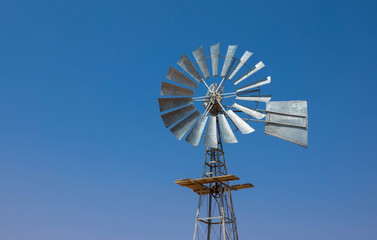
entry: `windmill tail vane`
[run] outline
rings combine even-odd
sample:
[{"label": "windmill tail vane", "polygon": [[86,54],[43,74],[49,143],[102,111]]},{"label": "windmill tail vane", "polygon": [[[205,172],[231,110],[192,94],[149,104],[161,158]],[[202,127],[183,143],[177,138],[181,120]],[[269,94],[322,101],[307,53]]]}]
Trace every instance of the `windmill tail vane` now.
[{"label": "windmill tail vane", "polygon": [[[194,239],[238,239],[238,233],[232,198],[231,191],[254,187],[251,183],[239,184],[232,184],[238,177],[227,173],[224,152],[222,143],[237,143],[236,133],[247,134],[254,132],[253,124],[264,123],[266,134],[306,147],[308,143],[307,138],[308,127],[307,108],[307,101],[270,101],[272,95],[261,95],[261,87],[271,83],[271,76],[256,77],[266,65],[261,61],[257,61],[254,65],[249,63],[253,53],[246,50],[240,58],[235,57],[238,45],[229,45],[225,54],[220,56],[220,42],[210,46],[210,57],[205,57],[203,47],[199,47],[192,54],[195,61],[191,61],[184,53],[177,63],[183,71],[180,71],[171,66],[166,77],[170,82],[162,82],[159,104],[162,119],[166,127],[180,140],[185,136],[185,140],[193,146],[199,146],[201,139],[206,147],[206,152],[202,177],[198,179],[182,179],[175,182],[180,185],[189,188],[199,195],[199,201],[195,223]],[[206,90],[200,92],[200,86]],[[262,104],[266,105],[264,109],[260,108]],[[222,68],[218,69],[221,62]],[[200,69],[200,74],[195,65]],[[211,71],[207,68],[211,65]]]}]

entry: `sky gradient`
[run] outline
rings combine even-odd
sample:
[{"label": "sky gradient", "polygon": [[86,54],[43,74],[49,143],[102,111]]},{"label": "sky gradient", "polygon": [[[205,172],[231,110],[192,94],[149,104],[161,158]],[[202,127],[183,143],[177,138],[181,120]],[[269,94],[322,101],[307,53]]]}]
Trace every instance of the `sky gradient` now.
[{"label": "sky gradient", "polygon": [[191,191],[174,184],[176,179],[201,177],[204,147],[195,148],[184,141],[180,142],[165,127],[160,117],[157,100],[161,86],[170,66],[179,67],[175,64],[184,52],[192,59],[191,52],[202,45],[208,56],[210,45],[220,42],[222,55],[229,44],[238,44],[237,57],[247,50],[254,52],[253,61],[261,60],[266,64],[265,73],[272,76],[272,82],[262,93],[273,95],[273,100],[307,100],[309,116],[309,145],[307,149],[264,134],[262,124],[254,124],[255,132],[245,136],[236,135],[240,143],[224,145],[229,172],[240,177],[242,182],[252,182],[256,188],[233,193],[240,239],[277,240],[334,240],[375,240],[377,235],[377,197],[376,116],[377,3],[372,1],[90,1],[0,1],[0,240],[57,240],[192,239],[197,198]]}]

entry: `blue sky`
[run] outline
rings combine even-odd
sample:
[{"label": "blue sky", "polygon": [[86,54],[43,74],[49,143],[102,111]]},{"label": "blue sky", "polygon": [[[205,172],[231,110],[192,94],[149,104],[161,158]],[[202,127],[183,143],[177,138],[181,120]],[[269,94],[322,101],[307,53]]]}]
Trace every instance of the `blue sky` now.
[{"label": "blue sky", "polygon": [[157,97],[170,65],[174,66],[183,53],[189,54],[203,44],[207,56],[209,45],[220,42],[222,54],[228,44],[238,44],[237,57],[245,50],[254,51],[253,60],[262,60],[267,65],[263,72],[272,76],[272,84],[264,89],[264,93],[273,95],[273,100],[308,100],[309,118],[309,149],[303,148],[264,134],[262,125],[254,125],[256,132],[246,136],[237,135],[239,144],[224,146],[229,170],[246,182],[254,183],[255,189],[233,193],[240,239],[324,239],[375,239],[377,234],[377,195],[376,128],[374,122],[377,116],[376,104],[377,8],[375,1],[109,1],[5,1],[0,1],[0,238],[5,240],[84,239],[188,239],[192,238],[197,198],[191,191],[174,184],[175,179],[201,177],[204,146],[195,148],[183,141],[179,142],[165,127],[159,115]]}]

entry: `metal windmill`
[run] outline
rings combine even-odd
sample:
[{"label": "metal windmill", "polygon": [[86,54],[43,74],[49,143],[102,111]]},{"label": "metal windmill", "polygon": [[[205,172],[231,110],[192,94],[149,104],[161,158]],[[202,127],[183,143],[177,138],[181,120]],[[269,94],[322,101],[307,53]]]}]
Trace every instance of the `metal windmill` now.
[{"label": "metal windmill", "polygon": [[[159,104],[165,126],[180,140],[188,133],[185,140],[196,147],[204,134],[205,156],[202,177],[198,179],[182,179],[175,182],[180,185],[189,188],[199,195],[199,202],[195,222],[194,239],[208,239],[238,240],[237,224],[232,201],[231,191],[253,187],[251,183],[231,185],[231,181],[240,179],[234,175],[228,174],[224,154],[222,143],[238,143],[234,133],[238,131],[245,135],[251,133],[255,130],[247,123],[251,121],[265,123],[265,133],[294,143],[307,148],[307,101],[270,101],[272,95],[261,95],[261,86],[271,83],[271,76],[260,79],[255,74],[266,65],[261,61],[252,66],[247,65],[246,61],[252,56],[252,52],[246,51],[239,60],[235,55],[237,45],[229,45],[225,56],[220,55],[220,43],[210,46],[210,57],[205,58],[202,46],[193,52],[195,62],[191,62],[185,53],[177,63],[184,70],[180,72],[171,66],[167,76],[173,83],[162,82],[161,95],[169,97],[159,98]],[[211,77],[206,61],[211,62],[212,70]],[[219,75],[218,69],[219,63],[223,62],[223,66]],[[202,85],[206,92],[202,93],[197,89]],[[201,76],[195,67],[196,63],[199,67],[203,76]],[[265,109],[257,108],[261,103],[265,103]],[[226,104],[230,99],[232,104]],[[227,92],[227,88],[234,88]],[[194,107],[194,103],[201,103]],[[199,108],[203,108],[202,113]]]}]

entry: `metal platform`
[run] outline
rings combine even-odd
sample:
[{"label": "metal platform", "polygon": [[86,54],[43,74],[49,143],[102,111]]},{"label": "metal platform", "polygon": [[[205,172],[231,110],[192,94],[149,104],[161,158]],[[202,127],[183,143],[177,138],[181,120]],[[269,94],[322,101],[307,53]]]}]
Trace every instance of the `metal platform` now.
[{"label": "metal platform", "polygon": [[[181,186],[189,188],[199,195],[206,195],[210,193],[210,187],[205,185],[206,184],[217,183],[221,183],[222,186],[224,186],[222,190],[225,191],[232,190],[230,191],[243,189],[250,188],[254,187],[254,185],[250,183],[238,184],[234,185],[230,185],[224,182],[226,182],[240,179],[237,176],[233,175],[223,175],[221,176],[207,177],[203,178],[193,179],[187,178],[189,179],[184,179],[176,180],[175,183]],[[217,191],[221,191],[221,189],[217,189]]]}]

